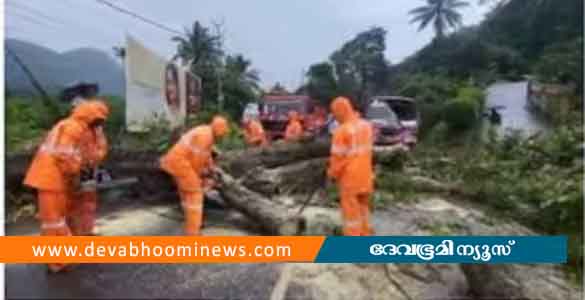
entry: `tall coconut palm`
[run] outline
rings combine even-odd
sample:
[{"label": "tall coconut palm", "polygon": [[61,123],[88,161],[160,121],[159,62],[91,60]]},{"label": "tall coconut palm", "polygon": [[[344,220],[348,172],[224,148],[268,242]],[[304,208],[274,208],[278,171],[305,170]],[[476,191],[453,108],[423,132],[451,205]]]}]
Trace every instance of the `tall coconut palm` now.
[{"label": "tall coconut palm", "polygon": [[416,8],[410,11],[409,14],[413,16],[410,23],[419,23],[419,31],[425,29],[432,21],[436,38],[441,39],[445,36],[445,33],[448,28],[455,28],[461,25],[462,16],[457,10],[469,5],[469,3],[465,1],[455,0],[426,0],[427,5]]},{"label": "tall coconut palm", "polygon": [[171,39],[177,43],[177,52],[174,58],[181,58],[186,63],[190,62],[195,69],[198,66],[216,62],[222,56],[221,41],[221,37],[218,36],[211,33],[208,28],[204,27],[197,20],[190,29],[186,28],[184,36],[176,36]]}]

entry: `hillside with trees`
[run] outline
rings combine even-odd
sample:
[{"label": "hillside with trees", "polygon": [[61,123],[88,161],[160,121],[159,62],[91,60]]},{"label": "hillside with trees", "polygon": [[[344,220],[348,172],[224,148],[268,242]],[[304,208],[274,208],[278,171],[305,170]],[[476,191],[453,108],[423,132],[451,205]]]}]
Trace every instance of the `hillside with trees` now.
[{"label": "hillside with trees", "polygon": [[[61,88],[75,81],[86,81],[99,83],[102,94],[121,96],[124,94],[125,86],[123,67],[113,57],[103,51],[91,48],[82,48],[60,53],[48,48],[30,42],[13,39],[6,39],[5,46],[18,56],[27,66],[42,86],[51,94],[57,94]],[[12,56],[5,54],[5,62],[6,85],[8,92],[18,95],[30,95],[36,93],[28,78]]]}]

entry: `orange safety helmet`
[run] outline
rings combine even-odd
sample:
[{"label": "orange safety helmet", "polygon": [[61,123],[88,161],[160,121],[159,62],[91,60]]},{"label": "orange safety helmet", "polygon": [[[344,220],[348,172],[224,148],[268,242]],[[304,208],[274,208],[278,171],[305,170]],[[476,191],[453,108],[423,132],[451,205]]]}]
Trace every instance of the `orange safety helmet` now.
[{"label": "orange safety helmet", "polygon": [[97,104],[97,101],[85,101],[87,102],[82,102],[75,107],[71,114],[71,118],[79,120],[89,125],[99,120],[105,120],[107,117],[108,108],[104,109],[105,104]]},{"label": "orange safety helmet", "polygon": [[95,105],[95,108],[106,118],[109,116],[110,112],[110,110],[108,106],[105,102],[101,101],[92,101],[93,105]]},{"label": "orange safety helmet", "polygon": [[214,136],[217,137],[222,137],[229,133],[229,126],[228,122],[224,117],[217,115],[218,116],[214,116],[211,122],[211,127],[213,131]]},{"label": "orange safety helmet", "polygon": [[349,120],[353,114],[355,115],[354,111],[352,107],[351,102],[348,98],[344,97],[337,97],[332,101],[331,106],[331,111],[336,119],[339,123],[343,123]]},{"label": "orange safety helmet", "polygon": [[298,112],[293,110],[288,113],[289,120],[293,120],[297,121],[301,118],[300,117]]}]

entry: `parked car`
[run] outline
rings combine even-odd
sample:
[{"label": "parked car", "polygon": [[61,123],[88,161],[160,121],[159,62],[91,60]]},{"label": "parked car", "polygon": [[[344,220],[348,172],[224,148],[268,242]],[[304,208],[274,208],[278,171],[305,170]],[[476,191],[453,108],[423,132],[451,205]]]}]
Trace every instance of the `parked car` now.
[{"label": "parked car", "polygon": [[417,138],[420,121],[420,116],[417,108],[415,99],[398,96],[378,96],[373,98],[373,102],[382,102],[388,105],[391,110],[396,114],[403,130],[403,143],[411,147],[417,143]]},{"label": "parked car", "polygon": [[394,145],[402,143],[403,141],[405,130],[401,124],[397,115],[385,102],[378,101],[374,100],[367,108],[364,117],[371,122],[374,128],[374,141],[376,145]]},{"label": "parked car", "polygon": [[260,111],[258,103],[248,103],[245,108],[242,117],[242,123],[246,121],[247,120],[255,119],[259,119],[260,113]]}]

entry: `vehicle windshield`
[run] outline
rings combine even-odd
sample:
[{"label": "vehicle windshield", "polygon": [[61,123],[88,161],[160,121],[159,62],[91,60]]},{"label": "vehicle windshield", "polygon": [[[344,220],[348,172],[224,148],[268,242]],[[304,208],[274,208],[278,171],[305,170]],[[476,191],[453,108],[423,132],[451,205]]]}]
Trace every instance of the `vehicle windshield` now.
[{"label": "vehicle windshield", "polygon": [[399,119],[404,121],[407,120],[413,120],[417,119],[417,114],[416,105],[414,102],[406,101],[398,101],[395,100],[391,101],[387,101],[388,105],[390,105],[391,109],[395,112]]},{"label": "vehicle windshield", "polygon": [[251,103],[246,106],[244,111],[248,113],[258,113],[259,108],[258,104],[254,103]]},{"label": "vehicle windshield", "polygon": [[385,105],[372,105],[368,107],[366,114],[366,118],[369,120],[383,120],[389,123],[390,124],[398,124],[399,122],[397,115],[387,106]]},{"label": "vehicle windshield", "polygon": [[265,113],[274,114],[272,113],[279,114],[286,114],[290,111],[294,110],[300,113],[305,113],[304,111],[304,107],[301,102],[293,101],[286,101],[288,102],[281,101],[283,102],[273,103],[269,103],[265,105]]}]

